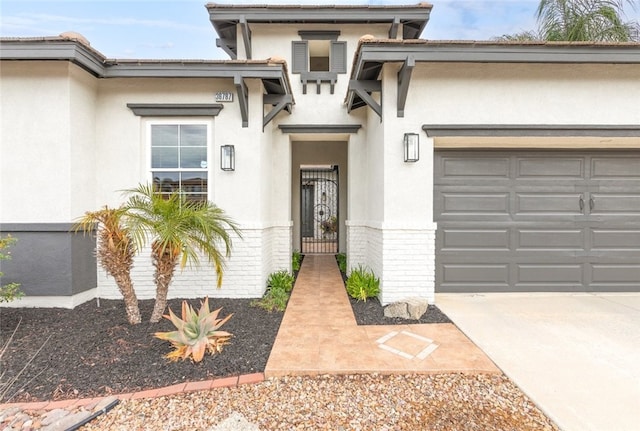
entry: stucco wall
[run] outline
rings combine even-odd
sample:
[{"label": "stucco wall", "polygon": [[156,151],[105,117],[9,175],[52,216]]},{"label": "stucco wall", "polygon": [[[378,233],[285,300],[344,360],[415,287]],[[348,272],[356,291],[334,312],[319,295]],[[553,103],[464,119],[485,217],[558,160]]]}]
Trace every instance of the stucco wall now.
[{"label": "stucco wall", "polygon": [[0,128],[0,200],[0,221],[5,223],[52,222],[68,222],[71,215],[71,186],[70,141],[72,125],[70,121],[71,96],[69,70],[73,66],[63,62],[38,63],[34,62],[3,62],[0,68],[1,121]]},{"label": "stucco wall", "polygon": [[640,120],[640,111],[634,108],[640,94],[637,65],[531,64],[432,64],[418,63],[413,72],[405,113],[423,123],[440,124],[638,124]]}]

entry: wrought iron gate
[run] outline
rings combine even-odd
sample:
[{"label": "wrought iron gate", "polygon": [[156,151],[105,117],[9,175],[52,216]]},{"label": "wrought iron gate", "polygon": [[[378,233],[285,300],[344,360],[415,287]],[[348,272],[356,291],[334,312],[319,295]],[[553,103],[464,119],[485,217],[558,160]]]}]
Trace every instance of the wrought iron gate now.
[{"label": "wrought iron gate", "polygon": [[301,239],[300,250],[304,253],[338,253],[339,228],[338,195],[338,165],[324,167],[320,166],[301,169],[300,188],[301,230]]}]

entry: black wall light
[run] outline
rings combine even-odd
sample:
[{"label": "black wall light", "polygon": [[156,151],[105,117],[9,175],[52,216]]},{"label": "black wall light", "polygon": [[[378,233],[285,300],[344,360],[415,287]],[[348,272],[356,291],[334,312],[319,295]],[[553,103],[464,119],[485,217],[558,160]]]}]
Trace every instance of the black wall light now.
[{"label": "black wall light", "polygon": [[233,145],[221,145],[220,164],[221,170],[226,171],[235,171],[235,149]]},{"label": "black wall light", "polygon": [[404,162],[417,162],[419,159],[419,135],[414,133],[404,133]]}]

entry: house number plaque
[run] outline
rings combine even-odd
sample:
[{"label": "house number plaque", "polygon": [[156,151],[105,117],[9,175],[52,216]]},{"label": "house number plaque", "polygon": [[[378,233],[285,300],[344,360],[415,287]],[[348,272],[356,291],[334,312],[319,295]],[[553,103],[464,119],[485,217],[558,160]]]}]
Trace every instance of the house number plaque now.
[{"label": "house number plaque", "polygon": [[218,102],[233,102],[233,92],[216,92],[215,95],[215,101]]}]

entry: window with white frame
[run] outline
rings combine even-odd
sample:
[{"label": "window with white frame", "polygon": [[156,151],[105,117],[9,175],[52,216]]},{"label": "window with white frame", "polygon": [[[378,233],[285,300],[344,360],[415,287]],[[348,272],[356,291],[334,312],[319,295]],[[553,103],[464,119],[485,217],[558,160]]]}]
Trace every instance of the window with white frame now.
[{"label": "window with white frame", "polygon": [[205,123],[177,123],[154,123],[149,125],[150,149],[150,168],[155,189],[162,193],[170,193],[176,191],[183,193],[191,200],[200,201],[208,200],[208,146],[209,126]]}]

